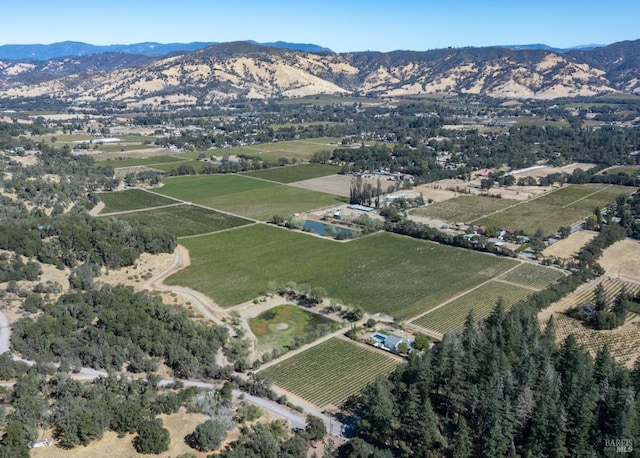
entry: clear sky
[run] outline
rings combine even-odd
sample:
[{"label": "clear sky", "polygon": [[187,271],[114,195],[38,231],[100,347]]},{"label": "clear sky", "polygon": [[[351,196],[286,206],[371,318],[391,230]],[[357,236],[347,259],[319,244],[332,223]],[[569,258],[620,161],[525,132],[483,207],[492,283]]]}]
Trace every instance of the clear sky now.
[{"label": "clear sky", "polygon": [[585,44],[604,44],[640,38],[640,0],[538,0],[534,1],[514,0],[397,0],[393,1],[375,0],[362,1],[336,0],[265,1],[255,0],[114,0],[108,1],[82,0],[0,0],[2,23],[0,30],[0,44],[46,44],[69,40],[101,45],[126,44],[149,41],[164,43],[201,41],[220,42],[251,39],[259,42],[282,41],[315,44],[328,47],[337,52],[372,50],[387,51],[400,49],[423,50],[451,47],[542,43],[557,47],[568,47]]}]

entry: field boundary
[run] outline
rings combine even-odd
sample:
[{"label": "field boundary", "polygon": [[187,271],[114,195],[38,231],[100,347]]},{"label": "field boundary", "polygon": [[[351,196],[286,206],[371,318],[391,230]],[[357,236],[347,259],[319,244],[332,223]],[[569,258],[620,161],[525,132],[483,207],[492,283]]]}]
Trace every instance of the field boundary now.
[{"label": "field boundary", "polygon": [[610,184],[592,193],[575,200],[570,203],[565,205],[559,208],[566,208],[576,203],[586,199],[606,190],[611,188],[613,186]]},{"label": "field boundary", "polygon": [[494,281],[504,275],[526,263],[521,262],[502,273],[497,277],[489,279],[479,284],[474,287],[460,293],[452,297],[432,308],[412,318],[411,319],[411,323],[423,329],[428,329],[414,323],[417,320],[428,314],[465,295],[472,292],[489,283]]}]

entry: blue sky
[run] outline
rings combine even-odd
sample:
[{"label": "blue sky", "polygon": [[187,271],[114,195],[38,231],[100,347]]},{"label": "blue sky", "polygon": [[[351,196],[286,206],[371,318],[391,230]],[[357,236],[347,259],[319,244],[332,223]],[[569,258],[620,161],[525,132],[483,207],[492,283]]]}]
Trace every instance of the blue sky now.
[{"label": "blue sky", "polygon": [[169,1],[153,0],[115,0],[99,2],[83,0],[33,0],[9,2],[10,6],[1,7],[3,19],[0,31],[0,44],[45,44],[69,40],[101,45],[153,41],[162,43],[199,41],[220,42],[250,39],[262,42],[279,40],[300,43],[312,43],[328,47],[338,52],[370,50],[385,51],[400,49],[423,50],[448,47],[543,43],[560,48],[586,44],[604,44],[640,38],[640,0],[554,0],[538,0],[534,2],[486,0],[420,0],[370,1],[328,0],[321,1],[193,0]]}]

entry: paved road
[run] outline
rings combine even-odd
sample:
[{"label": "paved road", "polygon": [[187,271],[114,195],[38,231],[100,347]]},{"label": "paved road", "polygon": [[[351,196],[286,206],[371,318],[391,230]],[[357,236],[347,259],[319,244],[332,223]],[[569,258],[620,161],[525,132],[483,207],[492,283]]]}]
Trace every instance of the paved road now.
[{"label": "paved road", "polygon": [[10,328],[8,320],[5,314],[0,310],[0,354],[4,353],[9,351],[10,335]]}]

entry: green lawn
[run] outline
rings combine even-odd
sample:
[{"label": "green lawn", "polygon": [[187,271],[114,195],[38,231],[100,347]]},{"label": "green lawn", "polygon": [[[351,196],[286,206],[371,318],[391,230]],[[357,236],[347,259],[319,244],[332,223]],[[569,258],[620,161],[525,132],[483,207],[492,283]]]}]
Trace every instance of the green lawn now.
[{"label": "green lawn", "polygon": [[330,296],[344,302],[361,306],[371,313],[382,312],[401,318],[407,318],[420,314],[453,296],[495,276],[514,266],[517,261],[450,247],[388,233],[377,233],[345,243],[340,243],[330,240],[267,225],[254,225],[222,233],[182,240],[191,253],[191,265],[167,279],[170,284],[188,286],[206,294],[225,307],[249,300],[265,291],[269,282],[283,283],[289,281],[324,287]]},{"label": "green lawn", "polygon": [[266,221],[275,214],[287,215],[333,205],[344,202],[341,198],[328,194],[306,190],[238,175],[205,175],[199,176],[177,177],[163,180],[166,185],[157,191],[169,196],[247,217]]},{"label": "green lawn", "polygon": [[283,167],[279,167],[268,169],[243,173],[243,175],[274,181],[281,183],[290,183],[309,179],[322,177],[337,174],[341,168],[337,166],[318,164],[305,164]]},{"label": "green lawn", "polygon": [[140,189],[130,189],[130,190],[107,193],[99,193],[98,196],[105,206],[101,213],[106,213],[135,210],[173,204],[178,203],[175,200],[153,194]]},{"label": "green lawn", "polygon": [[351,342],[338,338],[333,338],[268,368],[260,372],[269,378],[277,385],[320,407],[331,405],[340,406],[346,401],[348,397],[357,393],[379,376],[385,376],[392,372],[397,365],[398,361],[373,348],[369,349]]},{"label": "green lawn", "polygon": [[266,311],[255,317],[247,320],[251,330],[258,340],[258,346],[264,349],[279,348],[283,348],[292,344],[298,339],[303,339],[310,333],[318,329],[319,325],[329,325],[334,324],[340,326],[335,322],[328,318],[308,311],[301,307],[289,304],[286,304],[277,306]]},{"label": "green lawn", "polygon": [[132,213],[128,213],[117,216],[120,219],[135,220],[154,227],[163,229],[171,233],[177,237],[188,236],[213,232],[249,224],[250,221],[237,217],[228,215],[212,210],[190,205],[180,205],[176,206],[154,209],[140,211]]}]

